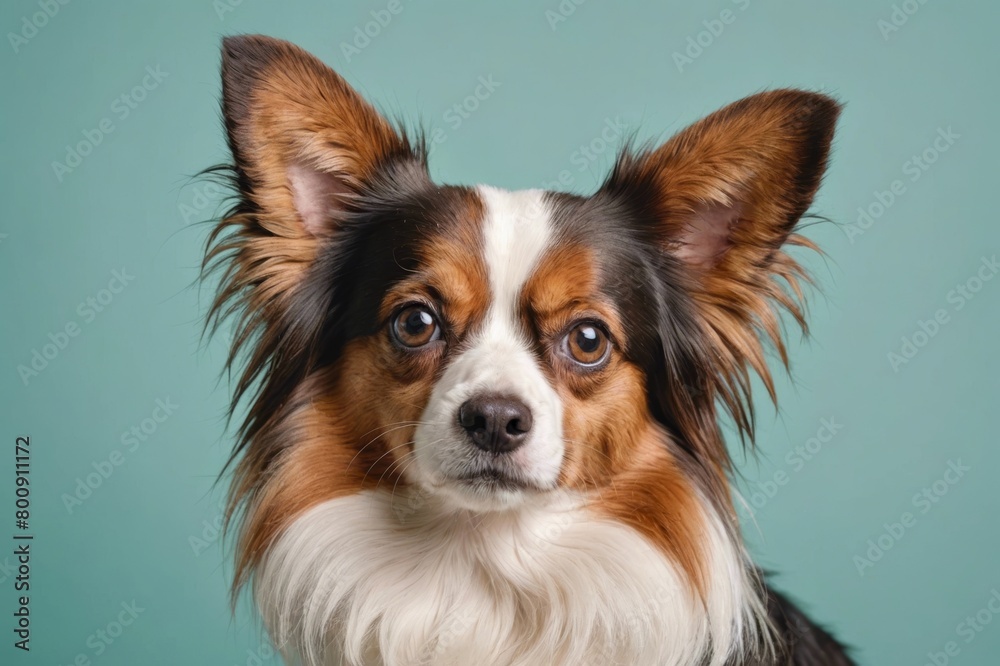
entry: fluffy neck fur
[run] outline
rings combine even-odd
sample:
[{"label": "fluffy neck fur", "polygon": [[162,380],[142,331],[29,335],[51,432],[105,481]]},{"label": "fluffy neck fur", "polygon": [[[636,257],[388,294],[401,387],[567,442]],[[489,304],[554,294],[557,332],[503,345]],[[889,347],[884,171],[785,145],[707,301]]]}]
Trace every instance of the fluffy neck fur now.
[{"label": "fluffy neck fur", "polygon": [[291,664],[380,664],[385,666],[497,664],[526,666],[595,664],[723,665],[735,657],[770,648],[769,631],[756,575],[740,545],[731,541],[719,520],[705,512],[704,550],[710,577],[704,599],[699,599],[679,568],[629,527],[590,515],[581,496],[562,495],[546,505],[503,513],[475,515],[446,509],[432,496],[368,491],[322,503],[300,516],[270,550],[254,581],[255,595],[273,639]]}]

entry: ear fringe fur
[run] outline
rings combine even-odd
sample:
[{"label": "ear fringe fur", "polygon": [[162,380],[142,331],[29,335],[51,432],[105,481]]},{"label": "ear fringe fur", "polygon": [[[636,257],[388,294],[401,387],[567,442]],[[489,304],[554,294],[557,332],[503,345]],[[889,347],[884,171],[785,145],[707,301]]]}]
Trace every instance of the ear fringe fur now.
[{"label": "ear fringe fur", "polygon": [[717,405],[729,416],[744,446],[754,447],[756,416],[753,399],[754,374],[759,378],[772,402],[776,404],[775,384],[767,363],[767,349],[773,349],[785,370],[789,369],[783,313],[807,336],[805,286],[814,284],[804,268],[786,249],[796,247],[820,252],[814,243],[799,233],[806,212],[821,182],[840,105],[825,95],[792,90],[775,90],[748,97],[714,113],[685,130],[658,148],[648,143],[635,149],[630,139],[600,191],[638,203],[637,215],[648,225],[649,242],[684,265],[673,251],[681,237],[685,216],[706,205],[721,205],[734,208],[730,246],[712,267],[688,265],[684,268],[706,343],[691,351],[702,371],[695,377],[682,377],[695,394],[670,398],[673,407],[685,413],[676,416],[691,444],[726,470],[732,464],[715,421]]},{"label": "ear fringe fur", "polygon": [[[218,219],[208,221],[213,226],[207,237],[199,279],[202,285],[211,282],[215,294],[205,316],[203,334],[211,338],[225,325],[231,325],[231,345],[222,371],[234,384],[226,421],[230,424],[245,402],[244,415],[236,431],[236,442],[219,478],[229,472],[233,473],[224,514],[224,535],[233,527],[247,524],[242,518],[252,510],[277,447],[255,447],[253,442],[266,437],[269,429],[287,409],[285,401],[291,389],[301,383],[316,366],[319,357],[318,335],[333,299],[333,287],[323,290],[299,290],[319,250],[316,239],[283,236],[282,229],[270,224],[265,213],[253,201],[253,187],[244,170],[235,164],[222,164],[207,169],[200,174],[225,186],[233,203]],[[426,169],[427,151],[426,135],[420,127],[412,132],[402,125],[396,126],[404,153]],[[233,587],[233,603],[248,580],[253,563],[243,547],[245,534],[237,533],[238,561]]]}]

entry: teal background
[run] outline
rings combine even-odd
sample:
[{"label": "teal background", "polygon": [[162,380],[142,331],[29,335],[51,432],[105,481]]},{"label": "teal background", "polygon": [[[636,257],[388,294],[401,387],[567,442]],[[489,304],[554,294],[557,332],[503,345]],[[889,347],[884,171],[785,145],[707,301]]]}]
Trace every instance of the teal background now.
[{"label": "teal background", "polygon": [[[954,640],[950,664],[995,665],[1000,651],[1000,617],[969,637],[958,624],[983,609],[1000,583],[997,331],[1000,324],[1000,278],[988,282],[958,311],[947,295],[1000,250],[996,211],[1000,50],[995,39],[1000,8],[987,0],[929,0],[885,39],[877,21],[890,19],[894,5],[888,1],[585,2],[552,29],[546,14],[558,1],[490,3],[412,1],[349,63],[340,46],[388,2],[231,2],[182,2],[70,2],[16,52],[6,37],[0,51],[3,91],[2,215],[0,219],[0,439],[0,540],[13,533],[13,441],[24,433],[32,438],[32,651],[27,655],[11,647],[14,602],[10,546],[0,548],[0,663],[69,665],[80,654],[101,665],[275,663],[248,607],[231,616],[226,598],[230,563],[214,532],[222,492],[212,486],[229,448],[223,416],[228,388],[219,378],[225,340],[199,343],[199,320],[210,294],[193,289],[206,228],[192,223],[213,216],[219,199],[189,176],[226,158],[218,114],[218,48],[221,35],[257,31],[294,41],[324,59],[383,109],[447,132],[432,156],[433,174],[441,181],[535,188],[567,171],[574,191],[591,192],[612,161],[611,148],[582,163],[577,149],[599,137],[607,119],[621,118],[643,138],[663,138],[719,106],[766,87],[795,86],[826,91],[846,102],[831,168],[814,210],[836,222],[808,230],[827,255],[804,257],[821,288],[811,294],[812,340],[792,336],[793,379],[779,377],[780,414],[760,401],[759,461],[738,456],[748,503],[746,531],[760,563],[780,573],[776,582],[856,648],[862,664],[924,664]],[[152,416],[158,398],[179,406],[83,503],[68,511],[63,497],[122,445],[122,434]],[[107,117],[115,129],[60,183],[51,165]],[[17,370],[71,321],[80,333],[26,386]],[[949,319],[909,362],[894,370],[887,358],[941,308]],[[123,268],[136,278],[88,323],[76,309]],[[143,611],[100,655],[87,640],[133,600]],[[904,163],[931,146],[940,127],[960,136],[914,183]],[[856,561],[906,511],[915,519],[879,561],[859,572]],[[444,115],[490,74],[500,85],[458,128]],[[168,76],[124,119],[111,106],[158,65]],[[898,179],[906,189],[866,231],[851,236],[860,206],[868,207]],[[913,497],[942,477],[952,460],[970,469],[924,513]],[[727,8],[735,18],[681,69],[674,58]],[[40,7],[35,1],[3,2],[0,29],[16,33]],[[824,417],[842,426],[818,451],[816,437]],[[803,464],[792,462],[796,446],[815,450]]]}]

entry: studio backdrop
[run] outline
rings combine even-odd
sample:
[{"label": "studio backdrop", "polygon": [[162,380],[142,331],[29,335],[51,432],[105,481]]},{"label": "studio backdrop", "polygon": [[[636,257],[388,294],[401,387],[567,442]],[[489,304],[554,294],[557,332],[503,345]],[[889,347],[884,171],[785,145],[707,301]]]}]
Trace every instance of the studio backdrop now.
[{"label": "studio backdrop", "polygon": [[817,620],[852,647],[860,664],[991,666],[1000,659],[1000,358],[1000,226],[997,209],[1000,8],[987,0],[621,2],[566,0],[496,2],[188,0],[169,2],[10,0],[0,8],[3,141],[0,231],[0,618],[0,663],[14,665],[281,664],[246,598],[231,608],[232,549],[222,530],[227,477],[218,478],[233,445],[234,427],[225,423],[232,379],[223,373],[229,335],[201,336],[215,283],[197,284],[210,222],[225,210],[227,192],[200,171],[229,159],[220,114],[220,43],[226,34],[261,33],[292,41],[321,58],[387,115],[425,128],[432,176],[437,182],[592,193],[626,141],[660,141],[715,109],[757,91],[789,86],[827,93],[844,104],[828,171],[805,233],[823,252],[797,254],[815,281],[807,290],[811,334],[805,339],[789,321],[789,376],[773,357],[778,408],[758,389],[756,453],[746,452],[730,428],[743,528],[756,561]]}]

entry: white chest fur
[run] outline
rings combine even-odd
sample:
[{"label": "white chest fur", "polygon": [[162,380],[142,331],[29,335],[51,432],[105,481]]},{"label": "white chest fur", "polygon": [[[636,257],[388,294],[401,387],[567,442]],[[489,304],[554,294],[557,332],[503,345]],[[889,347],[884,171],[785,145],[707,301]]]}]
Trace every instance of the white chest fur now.
[{"label": "white chest fur", "polygon": [[627,664],[631,666],[701,663],[711,650],[710,664],[720,664],[749,637],[754,601],[748,598],[741,553],[708,528],[706,535],[712,577],[706,603],[694,598],[680,570],[640,535],[622,524],[593,517],[569,496],[545,506],[502,514],[447,513],[429,497],[392,497],[386,492],[366,492],[320,504],[298,518],[271,549],[255,580],[255,596],[273,640],[290,662],[310,665],[459,666]]}]

